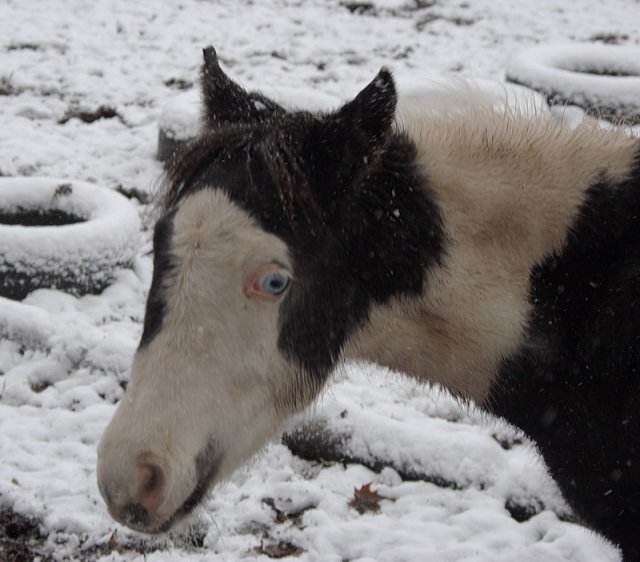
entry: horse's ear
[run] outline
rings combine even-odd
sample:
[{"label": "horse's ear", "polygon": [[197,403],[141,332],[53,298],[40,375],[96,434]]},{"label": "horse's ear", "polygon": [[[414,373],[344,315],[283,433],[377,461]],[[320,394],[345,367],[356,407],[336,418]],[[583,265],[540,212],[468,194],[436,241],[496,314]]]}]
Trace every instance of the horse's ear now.
[{"label": "horse's ear", "polygon": [[221,68],[214,48],[210,46],[203,50],[204,60],[201,73],[201,84],[204,109],[204,118],[207,125],[217,127],[230,124],[244,124],[260,122],[270,118],[276,114],[285,113],[283,108],[265,96],[255,92],[248,92],[227,76]]},{"label": "horse's ear", "polygon": [[364,147],[367,152],[374,151],[385,143],[392,129],[397,101],[397,94],[393,76],[387,68],[383,67],[374,79],[353,99],[332,115],[331,120],[336,128],[340,129],[350,137],[349,142],[355,141]]}]

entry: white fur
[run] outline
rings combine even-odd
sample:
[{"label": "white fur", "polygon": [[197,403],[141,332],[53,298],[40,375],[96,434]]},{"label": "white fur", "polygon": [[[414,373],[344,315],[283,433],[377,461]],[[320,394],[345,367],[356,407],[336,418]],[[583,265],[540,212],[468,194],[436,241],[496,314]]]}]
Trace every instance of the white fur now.
[{"label": "white fur", "polygon": [[98,477],[102,489],[121,496],[111,505],[113,515],[118,518],[118,509],[135,500],[138,484],[132,476],[140,459],[148,455],[160,464],[168,480],[164,500],[157,513],[155,524],[159,525],[177,510],[196,485],[195,459],[213,438],[224,458],[216,481],[228,474],[258,449],[275,431],[283,416],[275,407],[286,402],[291,380],[289,367],[277,350],[279,303],[248,299],[243,292],[244,281],[258,264],[275,260],[284,265],[290,263],[287,248],[278,238],[262,231],[248,215],[236,206],[219,190],[207,190],[192,195],[183,202],[175,218],[175,236],[170,250],[181,261],[176,275],[167,280],[168,306],[160,333],[138,352],[133,363],[130,385],[118,410],[100,442]]}]

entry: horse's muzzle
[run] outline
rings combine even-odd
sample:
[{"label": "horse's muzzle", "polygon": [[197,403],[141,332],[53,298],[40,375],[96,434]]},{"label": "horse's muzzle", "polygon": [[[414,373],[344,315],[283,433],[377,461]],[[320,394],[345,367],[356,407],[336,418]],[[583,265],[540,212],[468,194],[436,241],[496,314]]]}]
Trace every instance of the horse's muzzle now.
[{"label": "horse's muzzle", "polygon": [[163,462],[149,454],[145,454],[140,457],[132,472],[123,467],[114,472],[103,470],[99,471],[98,486],[113,518],[119,522],[135,530],[145,532],[156,532],[163,522],[159,510],[164,502],[168,485],[170,481],[167,472],[162,466]]},{"label": "horse's muzzle", "polygon": [[176,494],[176,489],[183,489],[185,476],[173,473],[169,467],[169,463],[157,456],[149,453],[139,454],[133,466],[125,462],[115,462],[116,459],[100,458],[98,465],[98,486],[112,516],[115,520],[136,531],[154,534],[168,531],[174,524],[188,516],[204,497],[218,474],[223,456],[220,452],[215,440],[211,439],[195,458],[195,480],[177,497],[169,497]]}]

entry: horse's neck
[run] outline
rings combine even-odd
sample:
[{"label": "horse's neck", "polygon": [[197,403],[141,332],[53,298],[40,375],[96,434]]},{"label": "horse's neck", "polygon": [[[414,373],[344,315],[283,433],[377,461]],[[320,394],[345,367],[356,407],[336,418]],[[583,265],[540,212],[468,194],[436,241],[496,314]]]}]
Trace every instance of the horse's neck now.
[{"label": "horse's neck", "polygon": [[600,131],[586,126],[577,131],[562,129],[543,119],[536,121],[516,117],[501,119],[480,112],[471,125],[463,119],[443,120],[431,127],[425,126],[412,135],[418,147],[418,163],[425,171],[425,194],[438,204],[447,241],[443,259],[428,270],[423,294],[413,298],[394,298],[388,303],[372,307],[367,321],[345,347],[346,357],[368,360],[408,374],[423,381],[439,383],[457,395],[481,402],[485,400],[502,361],[526,342],[527,325],[532,306],[529,297],[531,271],[549,255],[560,252],[585,200],[587,192],[604,172],[611,187],[626,177],[638,144],[624,135]]}]

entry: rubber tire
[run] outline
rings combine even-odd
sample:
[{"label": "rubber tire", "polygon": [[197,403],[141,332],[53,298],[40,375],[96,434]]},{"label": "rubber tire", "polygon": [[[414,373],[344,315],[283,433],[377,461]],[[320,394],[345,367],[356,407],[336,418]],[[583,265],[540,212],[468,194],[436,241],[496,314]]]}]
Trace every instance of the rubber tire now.
[{"label": "rubber tire", "polygon": [[0,221],[0,295],[15,300],[21,300],[33,290],[44,288],[58,289],[76,295],[99,293],[113,280],[115,269],[131,267],[138,250],[140,238],[140,223],[137,210],[125,197],[112,190],[87,183],[47,177],[0,177],[0,215],[7,217],[28,213],[33,219],[34,213],[58,213],[62,216],[74,216],[82,221],[71,224],[40,226],[27,226]]},{"label": "rubber tire", "polygon": [[573,104],[590,111],[592,116],[633,124],[640,123],[640,48],[600,44],[560,44],[558,45],[542,45],[525,50],[515,55],[508,64],[506,74],[508,81],[529,87],[544,94],[551,105],[564,104]]}]

